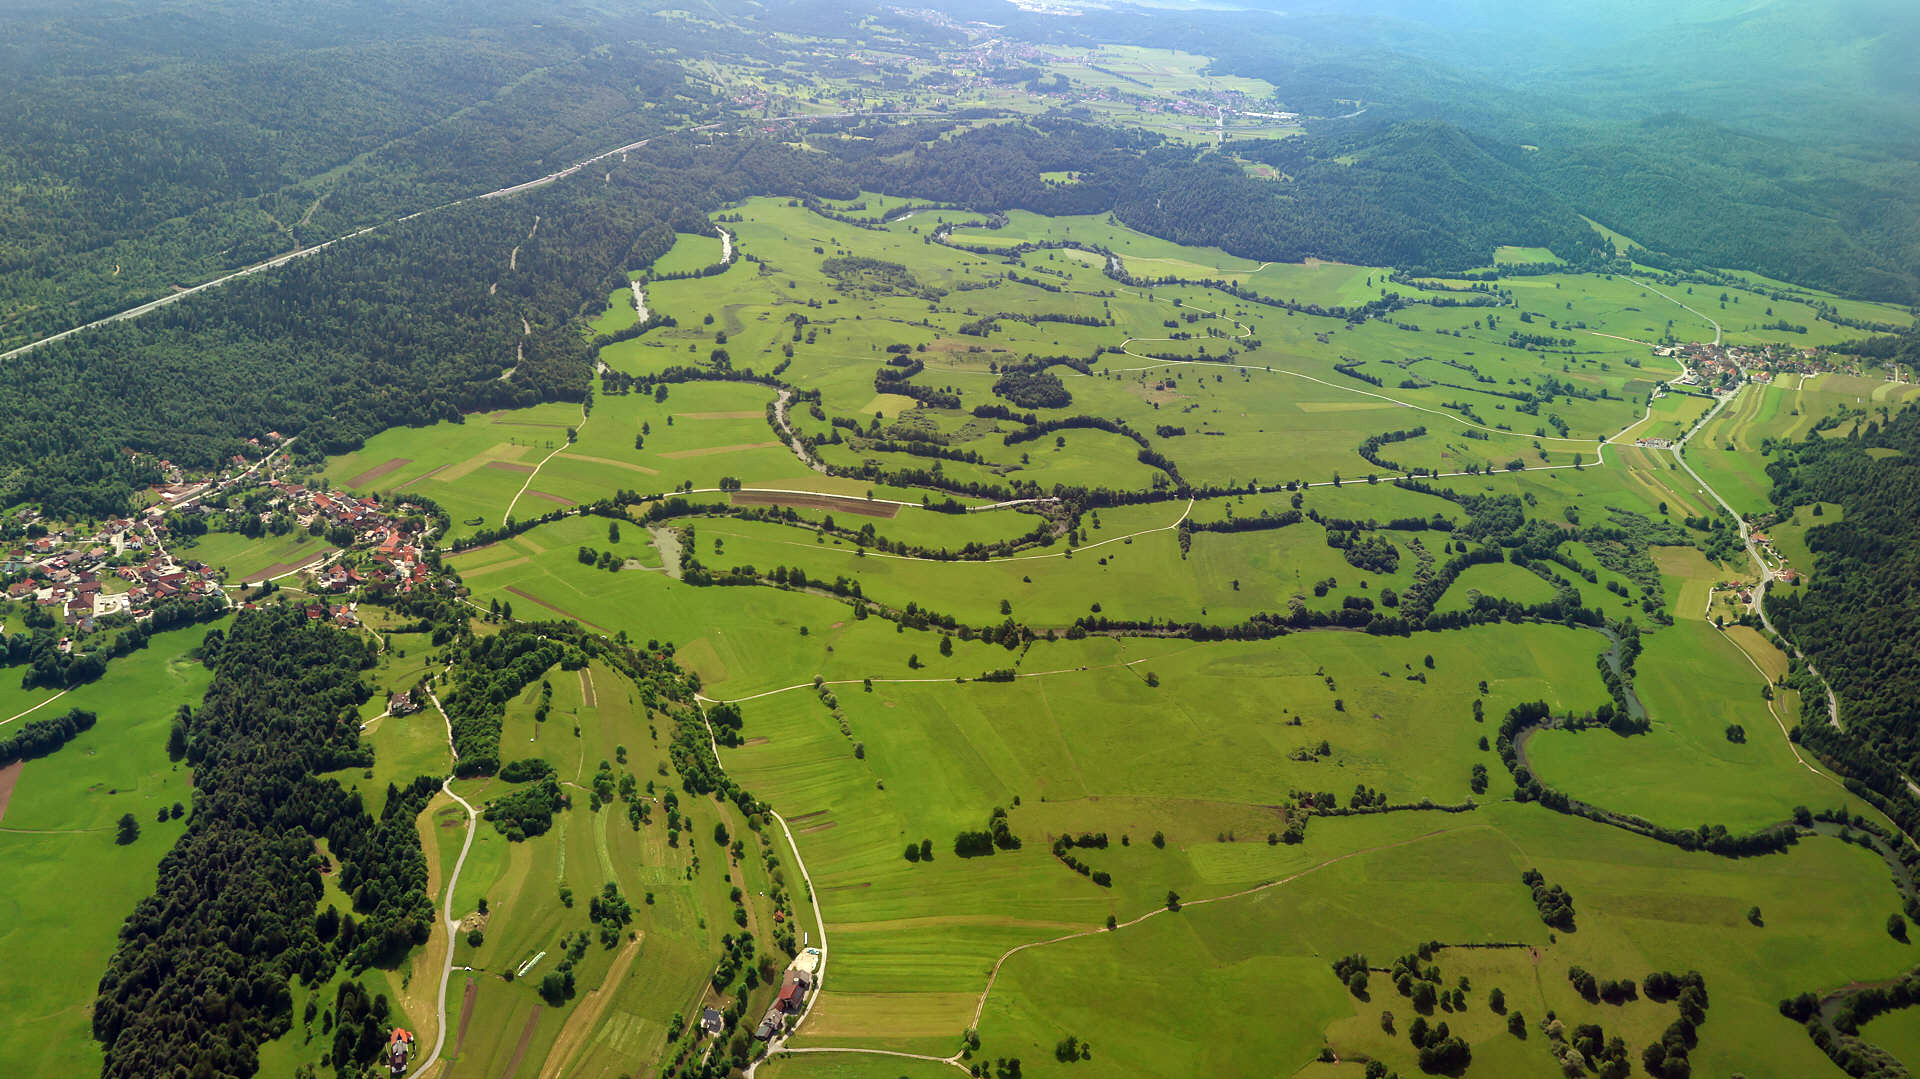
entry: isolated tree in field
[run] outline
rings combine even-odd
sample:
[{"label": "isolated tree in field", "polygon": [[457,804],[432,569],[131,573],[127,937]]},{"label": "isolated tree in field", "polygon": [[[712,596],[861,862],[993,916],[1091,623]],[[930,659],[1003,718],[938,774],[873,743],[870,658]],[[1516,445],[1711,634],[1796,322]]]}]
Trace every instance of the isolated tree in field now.
[{"label": "isolated tree in field", "polygon": [[1904,942],[1908,941],[1908,931],[1906,921],[1902,915],[1896,913],[1889,916],[1887,922],[1887,931],[1894,939]]},{"label": "isolated tree in field", "polygon": [[[118,820],[116,842],[120,845],[127,845],[136,841],[140,833],[140,828],[138,822],[130,812],[125,814]],[[1904,922],[1900,936],[1904,937]]]},{"label": "isolated tree in field", "polygon": [[1505,997],[1502,989],[1496,987],[1489,992],[1488,1003],[1489,1009],[1497,1014],[1504,1012],[1505,1008]]},{"label": "isolated tree in field", "polygon": [[1437,1001],[1438,995],[1432,983],[1422,980],[1415,983],[1412,994],[1412,1003],[1416,1010],[1423,1014],[1430,1014],[1434,1008]]},{"label": "isolated tree in field", "polygon": [[950,657],[953,652],[952,638],[943,635],[940,641],[939,648],[940,654],[944,657]]}]

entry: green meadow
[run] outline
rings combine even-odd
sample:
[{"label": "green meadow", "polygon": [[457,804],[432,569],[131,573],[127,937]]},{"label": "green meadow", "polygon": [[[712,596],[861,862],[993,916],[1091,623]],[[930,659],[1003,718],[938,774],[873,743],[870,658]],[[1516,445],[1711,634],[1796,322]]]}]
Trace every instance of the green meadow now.
[{"label": "green meadow", "polygon": [[210,532],[189,543],[179,543],[172,546],[178,557],[201,561],[222,571],[222,579],[237,584],[285,575],[314,564],[335,550],[323,539],[297,531],[281,537],[267,536],[254,540],[235,532]]},{"label": "green meadow", "polygon": [[[1472,1076],[1535,1075],[1555,1066],[1540,1019],[1598,1023],[1638,1053],[1673,1021],[1670,1003],[1590,1004],[1568,985],[1568,967],[1636,980],[1654,969],[1701,970],[1714,1001],[1693,1055],[1695,1074],[1839,1075],[1776,1003],[1783,996],[1896,974],[1912,961],[1883,931],[1903,896],[1872,852],[1812,834],[1782,854],[1723,859],[1522,802],[1492,743],[1507,709],[1530,700],[1585,713],[1610,699],[1597,668],[1610,640],[1595,630],[1524,620],[1403,635],[1320,629],[1249,641],[1201,640],[1187,628],[1394,602],[1452,554],[1498,541],[1500,513],[1536,523],[1555,559],[1473,565],[1450,582],[1436,611],[1552,601],[1562,576],[1585,606],[1645,631],[1634,687],[1652,722],[1647,734],[1545,729],[1524,742],[1531,773],[1572,797],[1673,828],[1774,826],[1803,806],[1871,812],[1789,740],[1798,696],[1762,694],[1787,661],[1756,634],[1709,623],[1708,587],[1746,572],[1678,544],[1717,503],[1667,449],[1713,407],[1705,396],[1653,390],[1678,374],[1652,342],[1727,339],[1817,344],[1833,339],[1810,294],[1755,280],[1740,288],[1561,272],[1500,278],[1498,306],[1456,305],[1463,282],[1394,283],[1381,267],[1255,262],[1138,233],[1103,217],[979,216],[869,192],[814,210],[782,199],[751,199],[726,211],[741,257],[720,274],[665,280],[718,262],[719,240],[685,233],[655,265],[630,267],[667,325],[605,347],[591,408],[561,402],[380,435],[325,470],[341,487],[425,492],[450,510],[453,537],[560,509],[561,518],[444,558],[475,609],[518,619],[572,618],[594,633],[670,651],[710,699],[742,707],[744,744],[719,749],[727,772],[783,816],[807,865],[832,944],[829,980],[794,1045],[948,1056],[975,1026],[981,1063],[1018,1056],[1025,1074],[1358,1076],[1363,1059],[1415,1075],[1411,1007],[1379,969],[1430,940],[1447,986],[1468,979],[1466,1007],[1443,1016],[1473,1049]],[[524,1049],[584,1074],[615,1075],[668,1045],[672,1016],[693,1016],[737,886],[756,925],[771,917],[755,858],[733,870],[708,835],[745,826],[732,809],[688,798],[676,842],[585,794],[603,759],[665,799],[669,726],[614,670],[551,671],[509,703],[502,756],[547,759],[574,799],[548,833],[514,844],[483,824],[452,900],[456,915],[491,910],[480,946],[455,937],[449,1047],[455,1075],[491,1073]],[[1842,408],[1893,407],[1911,390],[1866,375],[1750,384],[1689,441],[1685,459],[1740,510],[1767,506],[1766,449]],[[631,938],[579,960],[579,996],[558,1009],[541,1004],[533,986],[578,916],[564,905],[610,882],[641,903]],[[376,766],[338,777],[367,793],[446,765],[438,716],[382,717],[380,693],[361,716]],[[945,1075],[941,1062],[829,1052],[776,1056],[762,1067],[780,1078]],[[625,491],[656,496],[691,487],[698,510],[654,525],[563,511]],[[383,691],[408,687],[433,670],[429,641],[398,633],[372,676]],[[1575,897],[1576,930],[1544,926],[1519,875],[1535,866]],[[465,814],[438,798],[422,822],[438,881],[450,873]],[[955,836],[984,827],[997,806],[1020,847],[962,858]],[[749,370],[793,388],[787,421],[811,448],[803,460],[771,420],[777,388],[727,376]],[[1069,426],[1031,439],[989,404],[1044,421],[1097,416],[1134,434]],[[1057,376],[1063,393],[1023,405],[1004,375],[1031,366]],[[1376,967],[1370,998],[1355,998],[1328,968],[1354,951]],[[1810,571],[1806,513],[1772,528],[1788,561]],[[1360,323],[1311,313],[1391,294],[1408,302]],[[1308,519],[1275,530],[1184,531],[1298,508]],[[941,557],[1039,529],[1048,539],[984,561]],[[1334,545],[1354,529],[1395,556],[1363,570]],[[973,508],[1006,496],[1066,500],[951,514],[922,507],[948,497]],[[604,334],[635,317],[625,289],[584,330]],[[1522,1039],[1485,1002],[1496,986],[1529,1023]],[[1107,844],[1068,850],[1084,874],[1050,851],[1057,837],[1097,833]],[[965,634],[902,626],[905,610],[956,619]],[[689,584],[683,558],[753,583]],[[476,805],[511,792],[492,778],[454,784]],[[1488,264],[1546,262],[1546,251],[1501,247]],[[1091,1068],[1054,1059],[1068,1035],[1089,1046]],[[1445,498],[1389,482],[1426,471]],[[1074,623],[1100,617],[1137,628],[1086,634]],[[1176,281],[1232,281],[1267,301]],[[724,504],[775,511],[770,521],[712,512]],[[912,552],[828,534],[827,521]],[[1116,284],[1095,247],[1145,285]],[[718,378],[647,380],[689,366]],[[899,481],[905,469],[933,472],[933,487]],[[1008,643],[978,637],[1011,621]]]},{"label": "green meadow", "polygon": [[[103,1054],[91,1035],[89,1002],[114,950],[121,923],[153,888],[157,865],[185,828],[185,819],[155,820],[175,803],[191,809],[192,789],[188,768],[167,758],[167,733],[177,707],[199,704],[211,674],[188,655],[205,638],[205,626],[160,635],[144,650],[114,661],[100,680],[79,688],[30,718],[52,717],[72,707],[92,710],[99,716],[96,725],[51,755],[22,764],[0,819],[0,859],[13,886],[0,895],[0,946],[17,959],[0,980],[11,1006],[0,1026],[0,1055],[35,1076],[77,1076],[99,1073]],[[115,821],[130,812],[140,824],[139,838],[127,846],[115,844]]]}]

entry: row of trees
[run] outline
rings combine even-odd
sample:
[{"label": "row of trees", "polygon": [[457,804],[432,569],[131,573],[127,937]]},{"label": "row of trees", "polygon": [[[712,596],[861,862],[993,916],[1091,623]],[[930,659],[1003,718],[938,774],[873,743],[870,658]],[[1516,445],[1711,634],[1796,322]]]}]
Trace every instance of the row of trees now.
[{"label": "row of trees", "polygon": [[75,708],[62,716],[26,722],[17,732],[0,740],[0,768],[23,760],[45,756],[58,750],[80,734],[92,728],[98,717],[91,711]]}]

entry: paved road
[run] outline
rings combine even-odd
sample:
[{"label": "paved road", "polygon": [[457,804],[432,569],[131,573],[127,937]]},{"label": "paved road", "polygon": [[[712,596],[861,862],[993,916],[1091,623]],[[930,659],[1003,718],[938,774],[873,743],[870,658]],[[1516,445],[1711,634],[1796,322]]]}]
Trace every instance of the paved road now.
[{"label": "paved road", "polygon": [[[635,141],[583,160],[570,166],[531,180],[423,209],[389,221],[366,226],[316,245],[283,254],[133,307],[0,353],[0,360],[6,360],[87,330],[137,318],[196,294],[275,268],[393,224],[403,223],[421,216],[472,202],[506,197],[548,185],[575,174],[589,165],[644,147],[651,142],[649,138]],[[869,113],[842,112],[773,117],[754,120],[743,118],[742,123],[792,122],[853,117],[857,115],[890,116],[937,115],[924,111]],[[694,132],[709,131],[723,126],[717,122],[685,129]],[[729,259],[731,255],[731,239],[722,235]]]},{"label": "paved road", "polygon": [[[408,1079],[418,1079],[436,1062],[444,1046],[447,1030],[447,992],[451,976],[455,968],[453,964],[456,942],[454,936],[460,921],[453,915],[452,904],[456,885],[475,836],[477,817],[474,807],[452,790],[450,776],[443,780],[442,790],[466,810],[468,820],[465,839],[452,871],[444,885],[443,914],[448,935],[446,963],[441,975],[437,998],[436,1040],[431,1051],[417,1058]],[[458,754],[453,746],[450,721],[436,693],[429,689],[429,695],[447,725],[449,750],[453,760],[457,762]]]},{"label": "paved road", "polygon": [[1761,392],[1756,383],[1745,382],[1734,392],[1720,397],[1715,406],[1677,442],[1672,451],[1682,467],[1703,492],[1708,494],[1735,519],[1744,547],[1759,573],[1759,580],[1754,589],[1753,607],[1767,632],[1785,641],[1795,657],[1801,660],[1820,683],[1826,695],[1830,722],[1836,728],[1842,727],[1838,712],[1837,697],[1813,664],[1795,644],[1778,633],[1767,614],[1764,601],[1767,588],[1776,576],[1759,549],[1747,521],[1719,492],[1693,469],[1684,452],[1692,437],[1716,417],[1718,413],[1743,392]]}]

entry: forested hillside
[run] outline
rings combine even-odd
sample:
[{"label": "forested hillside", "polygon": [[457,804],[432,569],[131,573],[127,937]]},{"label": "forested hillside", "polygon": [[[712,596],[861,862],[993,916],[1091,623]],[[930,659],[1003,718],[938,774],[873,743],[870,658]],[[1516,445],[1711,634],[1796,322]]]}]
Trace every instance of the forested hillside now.
[{"label": "forested hillside", "polygon": [[1810,438],[1770,465],[1775,503],[1783,509],[1815,502],[1839,503],[1840,519],[1811,529],[1806,539],[1818,562],[1815,578],[1802,594],[1769,593],[1766,609],[1778,628],[1808,652],[1839,697],[1841,731],[1828,724],[1824,699],[1810,693],[1802,730],[1805,742],[1844,761],[1852,772],[1874,779],[1882,793],[1898,794],[1905,776],[1920,776],[1920,643],[1912,629],[1920,623],[1920,410],[1909,406],[1842,438]]},{"label": "forested hillside", "polygon": [[[389,794],[381,821],[371,819],[355,796],[316,773],[372,761],[358,745],[354,709],[371,691],[359,679],[374,650],[364,639],[309,621],[299,607],[276,607],[242,615],[208,659],[217,669],[203,705],[185,718],[185,759],[193,765],[196,793],[186,832],[162,862],[155,891],[129,916],[94,1007],[93,1030],[106,1047],[105,1076],[132,1079],[168,1074],[188,1060],[216,1079],[254,1075],[260,1043],[285,1031],[292,1020],[291,985],[324,982],[338,966],[390,965],[426,938],[433,911],[425,891],[426,865],[412,821],[438,783],[430,778]],[[341,866],[340,883],[354,899],[354,910],[316,919],[323,888],[314,848],[324,838]],[[347,1053],[368,1062],[377,1041],[364,1052],[348,1038]]]},{"label": "forested hillside", "polygon": [[1898,157],[1858,148],[1812,145],[1738,131],[1669,113],[1631,125],[1597,125],[1558,129],[1541,139],[1539,152],[1526,155],[1528,172],[1559,199],[1645,245],[1705,265],[1751,268],[1773,277],[1813,283],[1838,292],[1907,303],[1920,294],[1920,213],[1920,168]]},{"label": "forested hillside", "polygon": [[1117,204],[1121,217],[1136,227],[1186,243],[1211,244],[1259,261],[1297,261],[1307,257],[1458,271],[1488,264],[1493,247],[1508,242],[1549,248],[1570,262],[1581,263],[1601,258],[1601,241],[1567,201],[1542,188],[1524,169],[1496,155],[1497,148],[1440,122],[1421,122],[1356,135],[1231,145],[1229,150],[1278,169],[1285,181],[1257,181],[1227,159],[1172,163],[1149,171]]},{"label": "forested hillside", "polygon": [[[35,417],[37,422],[7,424],[0,445],[11,498],[37,501],[56,514],[103,514],[123,509],[127,485],[145,476],[123,464],[126,449],[196,467],[209,467],[235,453],[241,440],[274,431],[303,436],[322,451],[337,452],[386,427],[457,417],[461,412],[583,395],[590,361],[586,344],[569,322],[588,298],[605,297],[608,275],[657,256],[672,242],[672,227],[636,200],[582,199],[577,189],[553,187],[514,202],[485,201],[417,219],[256,278],[0,362],[0,414]],[[544,224],[529,238],[536,213]]]},{"label": "forested hillside", "polygon": [[[643,137],[704,107],[680,71],[616,20],[596,18],[593,33],[550,10],[515,4],[483,10],[428,4],[378,13],[353,6],[350,17],[315,21],[312,6],[275,3],[229,7],[174,4],[136,16],[98,15],[50,23],[37,9],[0,13],[0,69],[8,73],[9,106],[0,126],[0,347],[64,329],[211,275],[340,235],[357,227],[537,176],[547,168]],[[247,33],[234,33],[234,19],[245,17]]]},{"label": "forested hillside", "polygon": [[[1920,85],[1909,62],[1913,32],[1891,0],[1852,0],[1817,7],[1704,0],[1605,7],[1558,2],[1516,18],[1506,6],[1470,0],[1436,4],[1382,0],[1361,5],[1327,2],[1186,18],[1176,26],[1145,13],[1104,16],[1097,31],[989,5],[1023,29],[1073,43],[1100,37],[1212,55],[1211,71],[1266,79],[1289,106],[1313,117],[1310,140],[1425,120],[1458,128],[1497,151],[1538,185],[1534,211],[1562,204],[1675,256],[1905,304],[1920,296],[1920,176],[1908,148],[1916,132]],[[1423,187],[1443,177],[1408,165],[1385,195],[1419,202]],[[1290,214],[1263,202],[1254,212]],[[1337,157],[1339,151],[1314,149],[1309,156]]]}]

